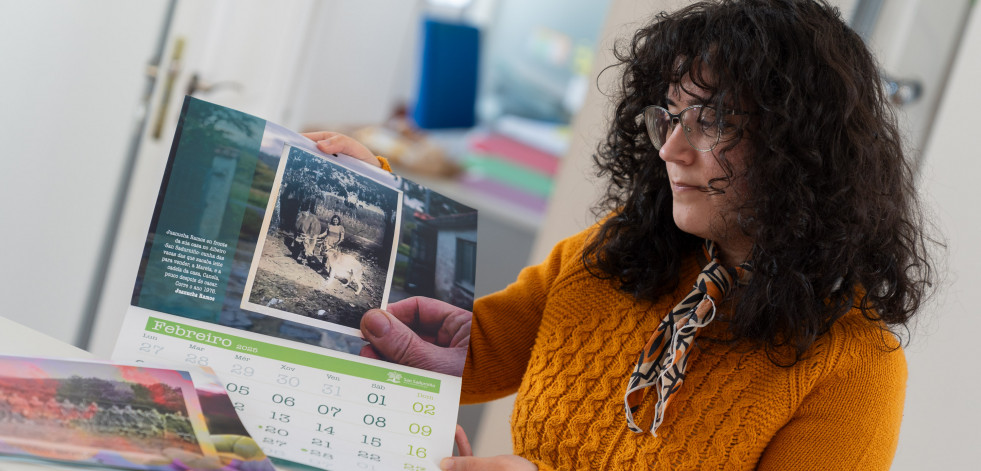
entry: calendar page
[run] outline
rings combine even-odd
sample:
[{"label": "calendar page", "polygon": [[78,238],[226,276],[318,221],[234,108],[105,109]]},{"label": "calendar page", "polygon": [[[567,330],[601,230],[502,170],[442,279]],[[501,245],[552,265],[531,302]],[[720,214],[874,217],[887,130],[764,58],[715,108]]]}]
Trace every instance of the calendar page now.
[{"label": "calendar page", "polygon": [[472,312],[476,247],[477,211],[400,177],[343,155],[324,155],[310,139],[256,117],[190,97],[185,102],[151,223],[132,298],[113,355],[114,361],[171,366],[206,365],[216,372],[248,432],[276,464],[334,470],[437,470],[439,459],[451,455],[460,394],[462,365],[453,371],[428,371],[387,360],[364,339],[359,326],[365,312],[414,296],[426,296]]}]

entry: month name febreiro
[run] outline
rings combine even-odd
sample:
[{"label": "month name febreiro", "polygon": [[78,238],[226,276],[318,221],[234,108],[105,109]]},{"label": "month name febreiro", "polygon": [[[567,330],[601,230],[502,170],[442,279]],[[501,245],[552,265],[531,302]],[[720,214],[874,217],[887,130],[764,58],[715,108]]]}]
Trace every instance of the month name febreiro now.
[{"label": "month name febreiro", "polygon": [[166,334],[173,337],[182,338],[225,347],[230,347],[233,343],[231,339],[218,335],[214,332],[208,331],[191,329],[175,323],[170,323],[158,319],[154,319],[150,327],[154,331]]}]

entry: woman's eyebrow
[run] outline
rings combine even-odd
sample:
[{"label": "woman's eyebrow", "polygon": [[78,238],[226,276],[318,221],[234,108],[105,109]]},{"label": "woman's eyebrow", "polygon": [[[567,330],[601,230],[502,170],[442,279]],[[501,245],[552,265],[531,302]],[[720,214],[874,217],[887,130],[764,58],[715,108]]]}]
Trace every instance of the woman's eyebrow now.
[{"label": "woman's eyebrow", "polygon": [[[684,98],[684,106],[701,105],[705,105],[709,102],[707,99],[697,95],[689,95]],[[665,96],[665,102],[666,106],[681,106],[672,99],[672,98]]]},{"label": "woman's eyebrow", "polygon": [[686,95],[684,100],[687,106],[698,105],[704,105],[708,103],[708,98],[702,96],[694,93],[688,92]]}]

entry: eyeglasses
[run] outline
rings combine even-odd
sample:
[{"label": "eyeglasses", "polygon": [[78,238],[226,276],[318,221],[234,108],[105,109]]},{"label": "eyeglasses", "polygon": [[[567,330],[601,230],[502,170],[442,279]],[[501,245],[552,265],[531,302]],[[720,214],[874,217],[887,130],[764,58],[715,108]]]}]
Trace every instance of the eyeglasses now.
[{"label": "eyeglasses", "polygon": [[721,141],[733,138],[739,126],[735,121],[746,113],[732,111],[719,113],[714,107],[702,105],[692,105],[675,114],[660,106],[650,105],[643,109],[643,116],[648,134],[655,149],[660,150],[677,125],[681,124],[686,138],[691,147],[701,152],[707,152],[713,150]]}]

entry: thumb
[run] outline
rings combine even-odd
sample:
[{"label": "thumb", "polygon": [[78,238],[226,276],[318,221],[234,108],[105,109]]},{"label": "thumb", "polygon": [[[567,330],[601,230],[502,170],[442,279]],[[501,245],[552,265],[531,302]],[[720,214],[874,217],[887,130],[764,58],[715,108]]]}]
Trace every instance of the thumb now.
[{"label": "thumb", "polygon": [[370,342],[373,348],[384,357],[399,364],[434,371],[438,371],[437,367],[443,362],[443,349],[424,340],[394,316],[383,310],[375,309],[366,312],[361,321],[361,330],[366,340]]}]

